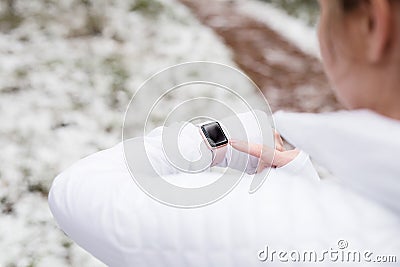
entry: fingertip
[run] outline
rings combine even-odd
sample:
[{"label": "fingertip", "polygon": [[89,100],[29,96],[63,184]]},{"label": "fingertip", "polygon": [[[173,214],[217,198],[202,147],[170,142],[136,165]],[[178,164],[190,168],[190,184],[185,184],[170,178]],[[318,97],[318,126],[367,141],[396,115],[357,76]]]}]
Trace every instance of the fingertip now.
[{"label": "fingertip", "polygon": [[244,141],[238,140],[233,140],[229,142],[231,146],[237,150],[239,150],[239,151],[248,153],[248,143]]}]

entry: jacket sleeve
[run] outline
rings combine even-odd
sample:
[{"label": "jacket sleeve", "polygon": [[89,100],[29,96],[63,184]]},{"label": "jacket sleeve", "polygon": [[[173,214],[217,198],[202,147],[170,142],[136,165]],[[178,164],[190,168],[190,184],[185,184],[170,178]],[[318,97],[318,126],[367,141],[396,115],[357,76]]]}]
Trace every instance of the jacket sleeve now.
[{"label": "jacket sleeve", "polygon": [[[190,252],[192,239],[200,242],[202,234],[193,235],[198,231],[204,231],[204,226],[198,225],[206,219],[214,218],[219,220],[225,216],[219,216],[221,210],[228,213],[225,218],[238,214],[236,210],[229,211],[231,206],[239,205],[238,211],[244,198],[248,193],[248,186],[241,182],[236,193],[230,194],[233,198],[222,203],[223,207],[216,205],[190,211],[181,210],[163,205],[148,197],[134,182],[125,163],[123,147],[121,143],[114,147],[91,155],[79,161],[56,177],[53,182],[48,199],[51,211],[60,228],[79,245],[109,266],[187,266],[187,261],[175,262],[182,259],[178,254],[163,261],[152,262],[158,258],[152,257],[149,251],[158,252],[157,247],[173,249],[171,253],[181,253],[180,246],[186,246]],[[185,175],[172,168],[162,153],[161,140],[163,128],[158,128],[145,137],[149,145],[148,154],[153,159],[156,170],[165,175],[174,174],[178,177],[184,179]],[[286,176],[317,176],[306,154],[302,152],[294,161],[279,169],[272,170],[271,175],[272,180],[278,181]],[[186,157],[195,157],[198,152],[197,146],[203,141],[197,129],[193,124],[183,134],[182,142],[185,149],[184,153]],[[253,172],[257,163],[257,159],[253,158],[248,167],[247,154],[232,151],[231,157],[225,159],[221,166],[227,166],[238,169],[245,168],[246,172]],[[218,229],[228,226],[229,222],[222,222],[221,227],[215,227],[215,236],[219,236]],[[199,177],[205,179],[216,174],[211,172]],[[240,115],[245,124],[249,125],[246,115]],[[259,137],[253,135],[250,140],[257,142]],[[225,243],[224,248],[229,249],[229,243]],[[256,195],[261,196],[266,193],[261,192]],[[199,259],[199,265],[203,259]]]}]

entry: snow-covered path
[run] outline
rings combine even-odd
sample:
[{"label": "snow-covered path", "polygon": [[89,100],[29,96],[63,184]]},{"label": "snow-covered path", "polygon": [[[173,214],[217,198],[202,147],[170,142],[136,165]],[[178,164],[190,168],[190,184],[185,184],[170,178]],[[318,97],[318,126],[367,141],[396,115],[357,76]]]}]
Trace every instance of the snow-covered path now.
[{"label": "snow-covered path", "polygon": [[215,30],[227,46],[233,51],[234,59],[238,66],[252,78],[265,94],[273,110],[283,109],[288,110],[314,112],[331,111],[340,107],[330,89],[318,58],[319,52],[315,31],[300,21],[290,17],[283,12],[267,4],[254,0],[219,1],[209,0],[198,1],[192,0],[181,0],[204,24]]}]

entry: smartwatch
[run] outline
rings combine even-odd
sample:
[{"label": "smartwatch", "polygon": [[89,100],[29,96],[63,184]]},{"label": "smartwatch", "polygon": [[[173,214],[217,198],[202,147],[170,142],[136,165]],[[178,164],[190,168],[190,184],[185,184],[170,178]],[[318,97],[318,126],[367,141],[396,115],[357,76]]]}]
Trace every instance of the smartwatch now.
[{"label": "smartwatch", "polygon": [[211,167],[220,163],[224,160],[227,148],[228,139],[219,123],[214,121],[199,126],[200,130],[200,134],[201,134],[206,144],[213,154],[213,159]]}]

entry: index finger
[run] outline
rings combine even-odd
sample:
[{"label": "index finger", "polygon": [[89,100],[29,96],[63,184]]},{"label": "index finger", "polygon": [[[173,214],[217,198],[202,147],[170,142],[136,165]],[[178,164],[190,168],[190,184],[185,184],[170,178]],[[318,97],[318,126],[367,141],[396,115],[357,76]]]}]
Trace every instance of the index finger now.
[{"label": "index finger", "polygon": [[258,158],[261,158],[262,155],[263,145],[259,144],[247,143],[249,142],[238,140],[230,140],[229,142],[233,148],[242,152],[249,154]]}]

